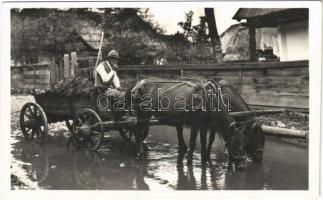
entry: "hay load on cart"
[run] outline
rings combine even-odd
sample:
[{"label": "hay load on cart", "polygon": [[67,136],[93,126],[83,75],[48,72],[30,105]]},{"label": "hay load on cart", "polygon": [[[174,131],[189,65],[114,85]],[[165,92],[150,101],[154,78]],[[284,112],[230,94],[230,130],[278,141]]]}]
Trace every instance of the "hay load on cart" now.
[{"label": "hay load on cart", "polygon": [[[36,103],[26,103],[21,110],[20,115],[20,124],[23,135],[28,140],[34,140],[39,143],[43,143],[48,133],[48,123],[53,123],[65,121],[66,125],[74,138],[77,138],[78,145],[88,150],[95,150],[99,148],[102,142],[105,132],[112,130],[118,130],[122,138],[126,140],[130,140],[133,133],[133,126],[135,123],[135,117],[130,117],[123,121],[116,122],[116,118],[122,115],[121,111],[107,110],[102,110],[98,108],[97,103],[98,97],[100,94],[100,89],[96,88],[92,82],[86,78],[73,78],[71,79],[65,79],[59,82],[50,89],[42,93],[34,94],[33,93]],[[148,127],[145,133],[148,134]]]}]

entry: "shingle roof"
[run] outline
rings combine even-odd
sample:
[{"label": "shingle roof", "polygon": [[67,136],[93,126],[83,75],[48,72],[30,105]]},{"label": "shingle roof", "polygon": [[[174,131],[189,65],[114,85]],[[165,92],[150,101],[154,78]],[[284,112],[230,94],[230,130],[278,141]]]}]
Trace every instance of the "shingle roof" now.
[{"label": "shingle roof", "polygon": [[285,10],[287,10],[290,8],[264,8],[239,8],[235,15],[231,18],[240,21],[242,19],[246,19],[259,16],[262,16]]},{"label": "shingle roof", "polygon": [[99,49],[101,36],[102,30],[100,28],[96,27],[92,27],[88,26],[88,27],[82,29],[80,33],[80,37],[93,49]]}]

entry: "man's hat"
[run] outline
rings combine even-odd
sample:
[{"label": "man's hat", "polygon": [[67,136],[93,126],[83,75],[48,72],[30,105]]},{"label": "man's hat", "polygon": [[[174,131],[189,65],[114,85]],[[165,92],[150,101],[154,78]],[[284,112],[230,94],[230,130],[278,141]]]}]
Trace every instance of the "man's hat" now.
[{"label": "man's hat", "polygon": [[119,59],[120,59],[118,52],[115,50],[111,50],[108,54],[108,58]]}]

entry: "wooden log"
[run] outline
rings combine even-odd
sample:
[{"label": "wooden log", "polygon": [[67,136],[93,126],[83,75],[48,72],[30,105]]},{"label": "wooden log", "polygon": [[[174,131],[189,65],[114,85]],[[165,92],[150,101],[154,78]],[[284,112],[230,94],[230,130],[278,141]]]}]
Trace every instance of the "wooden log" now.
[{"label": "wooden log", "polygon": [[77,70],[78,72],[77,67],[77,57],[76,52],[71,52],[71,67],[70,71],[71,70],[70,72],[72,77],[76,77],[77,75]]},{"label": "wooden log", "polygon": [[64,61],[63,63],[64,60],[63,59],[59,59],[59,80],[65,79],[64,78]]},{"label": "wooden log", "polygon": [[70,61],[69,56],[68,54],[64,54],[64,78],[69,78],[70,76]]},{"label": "wooden log", "polygon": [[274,127],[263,125],[262,124],[262,129],[265,133],[279,136],[294,137],[308,139],[308,133],[310,132],[306,131],[296,130],[284,128]]}]

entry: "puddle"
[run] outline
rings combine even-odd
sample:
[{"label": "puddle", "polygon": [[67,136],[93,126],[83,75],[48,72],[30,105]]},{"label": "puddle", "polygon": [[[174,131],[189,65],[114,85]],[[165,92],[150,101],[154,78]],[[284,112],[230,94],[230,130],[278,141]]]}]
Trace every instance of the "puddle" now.
[{"label": "puddle", "polygon": [[[263,163],[259,164],[248,161],[246,170],[240,171],[228,171],[225,161],[220,139],[216,141],[212,156],[212,163],[202,167],[200,160],[199,148],[194,153],[194,162],[192,167],[187,166],[185,157],[182,162],[178,162],[177,151],[177,145],[172,138],[177,136],[170,131],[167,132],[159,127],[153,127],[152,134],[146,144],[148,150],[145,161],[135,159],[135,143],[125,142],[115,133],[106,138],[101,149],[97,152],[91,152],[76,150],[71,146],[67,146],[67,139],[64,134],[49,136],[45,145],[40,145],[21,140],[13,145],[13,158],[23,163],[23,168],[31,182],[38,182],[38,187],[44,189],[86,189],[91,190],[95,189],[114,190],[228,190],[250,189],[254,190],[275,189],[307,189],[308,185],[307,174],[307,151],[306,147],[286,143],[275,138],[267,138],[266,145],[266,150]],[[161,131],[165,134],[165,138],[161,139]],[[187,130],[184,137],[188,137]]]}]

